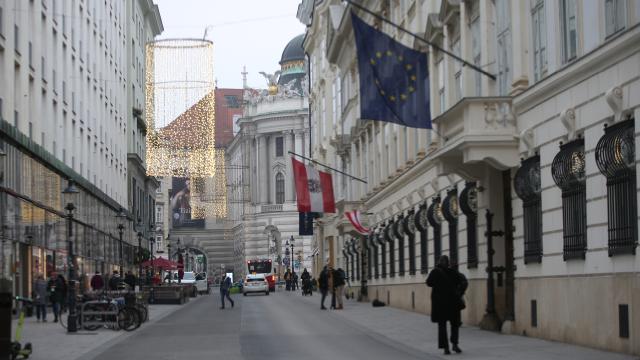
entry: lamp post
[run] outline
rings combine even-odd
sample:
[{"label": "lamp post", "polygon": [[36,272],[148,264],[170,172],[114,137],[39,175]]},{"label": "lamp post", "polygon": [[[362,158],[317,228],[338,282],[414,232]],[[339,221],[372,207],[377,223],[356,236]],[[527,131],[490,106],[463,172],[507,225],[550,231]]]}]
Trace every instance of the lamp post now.
[{"label": "lamp post", "polygon": [[68,249],[67,265],[68,267],[68,307],[69,311],[67,323],[67,331],[71,333],[77,332],[77,325],[76,321],[77,317],[76,310],[76,293],[75,274],[73,240],[73,213],[75,207],[71,200],[72,200],[73,195],[79,193],[72,180],[68,180],[68,187],[61,192],[66,197],[68,201],[65,208],[67,211],[67,227]]},{"label": "lamp post", "polygon": [[124,268],[123,245],[123,235],[125,227],[122,223],[123,219],[127,218],[126,214],[122,208],[121,207],[119,212],[116,216],[119,222],[117,226],[119,234],[119,247],[120,269],[120,275],[123,276],[124,274]]},{"label": "lamp post", "polygon": [[294,271],[294,239],[293,235],[291,235],[290,240],[290,244],[289,244],[291,249],[290,254],[291,252],[291,269],[293,273]]},{"label": "lamp post", "polygon": [[[167,257],[170,262],[172,257],[171,250],[170,236],[168,235],[166,239],[167,246],[166,244],[167,252]],[[170,271],[169,274],[169,284],[173,283],[172,282],[172,277],[173,275]]]},{"label": "lamp post", "polygon": [[142,222],[140,218],[138,218],[138,223],[137,221],[138,227],[137,237],[138,241],[138,250],[137,254],[138,268],[138,284],[141,285],[142,283],[141,279],[142,275],[142,239],[143,235],[142,230]]}]

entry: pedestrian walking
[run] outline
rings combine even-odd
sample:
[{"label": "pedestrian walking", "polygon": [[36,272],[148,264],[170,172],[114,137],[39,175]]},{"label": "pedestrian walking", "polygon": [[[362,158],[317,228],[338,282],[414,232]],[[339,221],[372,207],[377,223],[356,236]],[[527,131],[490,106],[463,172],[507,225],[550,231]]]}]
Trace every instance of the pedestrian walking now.
[{"label": "pedestrian walking", "polygon": [[37,278],[34,284],[33,291],[33,295],[34,301],[36,308],[36,313],[37,321],[40,322],[41,320],[46,323],[46,309],[48,297],[48,292],[47,290],[48,286],[47,282],[42,274],[38,274]]},{"label": "pedestrian walking", "polygon": [[53,273],[48,283],[49,299],[51,303],[54,316],[54,322],[57,322],[59,318],[66,307],[67,287],[66,280],[61,274],[57,274]]},{"label": "pedestrian walking", "polygon": [[336,289],[335,291],[336,295],[336,309],[343,310],[343,298],[344,290],[346,282],[346,274],[342,268],[338,268],[334,274],[334,281]]},{"label": "pedestrian walking", "polygon": [[227,276],[223,279],[223,280],[220,285],[220,289],[221,305],[220,309],[224,309],[225,307],[225,297],[228,299],[231,304],[232,309],[234,306],[234,301],[231,299],[230,294],[230,290],[232,285],[231,278]]},{"label": "pedestrian walking", "polygon": [[134,289],[137,281],[136,276],[130,271],[129,270],[125,276],[124,281],[130,288],[130,289]]},{"label": "pedestrian walking", "polygon": [[[451,336],[450,340],[454,351],[458,353],[462,352],[458,345],[459,339],[460,312],[464,307],[464,302],[462,296],[466,287],[459,272],[449,266],[449,259],[445,254],[439,258],[437,266],[430,273],[426,281],[427,286],[432,287],[431,300],[432,307],[431,312],[431,318],[433,322],[438,324],[438,347],[444,350],[444,354],[451,354],[447,337],[447,321],[451,326]],[[466,277],[464,281],[466,284]]]},{"label": "pedestrian walking", "polygon": [[90,285],[93,291],[99,291],[103,290],[104,286],[104,280],[100,272],[101,271],[96,271],[94,275],[92,277],[90,283]]},{"label": "pedestrian walking", "polygon": [[284,275],[284,277],[286,285],[286,291],[290,291],[291,289],[291,283],[292,279],[291,274],[289,270],[290,269],[287,269]]},{"label": "pedestrian walking", "polygon": [[297,273],[294,272],[296,271],[292,271],[292,290],[294,291],[298,289],[299,288],[298,283],[298,278],[299,280]]},{"label": "pedestrian walking", "polygon": [[324,303],[327,296],[328,291],[329,287],[328,281],[329,273],[328,267],[325,265],[319,276],[318,282],[318,286],[321,293],[321,308],[322,310],[326,310]]},{"label": "pedestrian walking", "polygon": [[114,270],[111,277],[108,282],[109,286],[109,290],[114,291],[115,291],[119,290],[122,280],[118,271]]}]

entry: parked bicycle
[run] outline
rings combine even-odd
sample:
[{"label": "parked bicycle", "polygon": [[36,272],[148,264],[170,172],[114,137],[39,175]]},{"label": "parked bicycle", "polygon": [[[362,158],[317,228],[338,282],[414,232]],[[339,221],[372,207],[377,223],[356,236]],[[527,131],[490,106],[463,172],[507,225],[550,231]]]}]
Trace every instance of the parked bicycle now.
[{"label": "parked bicycle", "polygon": [[[78,328],[82,328],[86,330],[93,331],[103,327],[115,330],[123,329],[126,331],[132,331],[140,327],[147,313],[145,307],[145,312],[142,312],[137,305],[131,306],[125,305],[124,297],[113,297],[103,293],[94,300],[87,299],[79,299],[76,311],[77,315]],[[66,330],[67,326],[67,317],[60,317],[60,323]]]}]

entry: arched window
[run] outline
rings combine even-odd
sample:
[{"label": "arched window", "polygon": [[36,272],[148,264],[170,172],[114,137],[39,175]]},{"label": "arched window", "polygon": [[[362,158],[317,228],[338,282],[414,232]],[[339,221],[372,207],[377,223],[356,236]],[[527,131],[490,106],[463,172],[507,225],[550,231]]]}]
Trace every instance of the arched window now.
[{"label": "arched window", "polygon": [[284,177],[282,173],[278,173],[276,176],[275,185],[276,183],[276,204],[283,204],[285,199],[285,188]]}]

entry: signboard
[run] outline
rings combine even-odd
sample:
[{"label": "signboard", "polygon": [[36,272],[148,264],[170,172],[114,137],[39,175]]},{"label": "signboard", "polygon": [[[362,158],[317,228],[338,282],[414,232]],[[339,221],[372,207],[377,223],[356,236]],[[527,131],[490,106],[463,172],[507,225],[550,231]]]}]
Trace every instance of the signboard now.
[{"label": "signboard", "polygon": [[197,228],[204,228],[204,219],[192,219],[191,196],[191,186],[189,178],[181,177],[172,177],[172,188],[170,196],[170,205],[172,213],[172,223],[174,228],[188,227]]}]

